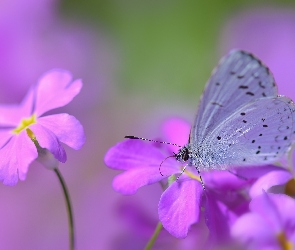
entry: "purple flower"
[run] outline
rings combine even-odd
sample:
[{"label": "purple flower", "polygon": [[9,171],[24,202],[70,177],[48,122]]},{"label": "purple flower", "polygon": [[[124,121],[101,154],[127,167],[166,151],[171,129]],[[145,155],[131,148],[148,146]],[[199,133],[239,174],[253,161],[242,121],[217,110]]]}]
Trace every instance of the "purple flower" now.
[{"label": "purple flower", "polygon": [[294,215],[295,207],[295,201],[291,198],[283,194],[269,194],[263,191],[263,194],[253,199],[250,204],[250,211],[239,218],[233,226],[232,229],[232,235],[247,247],[247,249],[294,249],[295,239],[295,219]]},{"label": "purple flower", "polygon": [[62,70],[52,70],[44,75],[39,81],[37,85],[31,88],[26,96],[20,105],[1,105],[0,108],[0,156],[1,160],[0,165],[0,179],[7,185],[13,185],[17,183],[18,179],[25,180],[29,164],[38,157],[37,146],[50,151],[58,161],[65,162],[67,158],[66,153],[61,143],[64,143],[75,149],[80,149],[85,142],[85,138],[83,128],[79,121],[74,117],[64,113],[62,114],[51,115],[40,117],[45,113],[50,110],[61,107],[67,104],[80,92],[82,85],[81,80],[72,81],[72,77],[69,72]]},{"label": "purple flower", "polygon": [[264,190],[271,193],[282,193],[290,196],[293,197],[295,196],[295,182],[294,177],[291,170],[286,169],[282,168],[278,168],[273,170],[257,179],[255,183],[254,183],[249,191],[249,195],[253,198],[257,196],[263,194]]},{"label": "purple flower", "polygon": [[[237,190],[249,185],[250,181],[243,180],[225,171],[213,171],[209,173],[201,173],[206,186],[206,191],[203,190],[199,177],[195,168],[189,166],[178,180],[171,183],[167,186],[163,181],[169,176],[169,181],[173,180],[172,176],[177,177],[183,168],[179,162],[172,157],[166,159],[161,166],[160,172],[159,167],[162,161],[169,155],[173,155],[171,151],[175,150],[175,146],[150,143],[138,140],[126,140],[118,144],[109,150],[105,157],[105,164],[111,168],[119,170],[124,170],[124,172],[114,178],[113,187],[117,191],[127,195],[134,194],[140,187],[154,183],[159,182],[166,188],[161,197],[159,202],[158,209],[159,218],[165,228],[169,233],[178,238],[186,238],[191,225],[198,222],[203,215],[200,208],[204,205],[205,211],[206,223],[211,233],[210,237],[215,241],[226,240],[229,236],[229,225],[246,209],[242,209],[243,204],[247,204],[247,199],[238,193],[233,193],[232,190]],[[172,119],[164,124],[164,129],[169,138],[180,145],[184,145],[188,137],[190,126],[184,121],[177,119]],[[255,168],[250,171],[255,174]]]},{"label": "purple flower", "polygon": [[[87,86],[78,98],[83,101],[83,107],[88,106],[92,106],[106,98],[111,85],[113,81],[113,70],[116,64],[115,55],[112,44],[104,32],[100,32],[100,29],[93,29],[77,20],[69,18],[64,18],[60,10],[60,1],[54,0],[15,0],[11,1],[3,0],[1,5],[0,12],[0,52],[1,56],[0,65],[0,79],[1,85],[0,98],[0,102],[18,103],[25,94],[29,86],[42,74],[49,69],[54,68],[61,68],[68,69],[74,76],[83,76],[83,81]],[[73,105],[70,107],[77,112],[82,105]]]}]

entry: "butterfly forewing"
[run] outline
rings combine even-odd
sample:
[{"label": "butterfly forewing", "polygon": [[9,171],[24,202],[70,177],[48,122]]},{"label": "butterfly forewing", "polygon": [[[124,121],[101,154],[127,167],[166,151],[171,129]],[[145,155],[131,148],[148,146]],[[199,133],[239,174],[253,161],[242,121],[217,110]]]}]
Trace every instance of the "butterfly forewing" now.
[{"label": "butterfly forewing", "polygon": [[191,130],[190,139],[190,143],[201,143],[211,131],[212,131],[230,115],[242,106],[261,98],[272,97],[277,97],[277,88],[272,75],[267,67],[262,64],[260,60],[255,57],[251,54],[243,51],[234,50],[227,56],[222,59],[217,67],[213,72],[206,86],[202,97],[199,104],[197,116]]}]

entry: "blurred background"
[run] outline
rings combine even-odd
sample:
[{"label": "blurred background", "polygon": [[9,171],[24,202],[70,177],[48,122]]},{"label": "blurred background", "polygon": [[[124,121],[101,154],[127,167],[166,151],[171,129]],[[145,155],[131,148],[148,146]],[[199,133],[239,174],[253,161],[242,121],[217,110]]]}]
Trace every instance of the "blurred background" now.
[{"label": "blurred background", "polygon": [[[91,0],[87,1],[69,0],[0,0],[0,103],[17,103],[21,101],[30,86],[45,72],[53,68],[62,68],[71,71],[75,79],[82,78],[84,83],[81,93],[67,106],[57,111],[70,113],[78,118],[84,126],[87,139],[85,146],[78,152],[67,147],[68,162],[59,166],[67,183],[72,200],[75,219],[77,249],[142,249],[150,237],[158,221],[157,206],[162,190],[157,184],[142,188],[135,196],[124,196],[112,190],[112,178],[119,173],[104,166],[103,158],[107,150],[128,135],[156,138],[161,136],[160,126],[167,118],[180,117],[190,122],[194,119],[199,98],[210,73],[220,58],[234,48],[246,49],[261,58],[271,69],[279,86],[279,93],[295,99],[295,5],[293,1],[215,0],[204,1],[184,0],[137,1],[133,0]],[[26,180],[13,187],[0,185],[0,235],[1,249],[68,249],[68,237],[67,216],[61,187],[55,174],[37,163],[32,163]],[[191,236],[184,240],[177,240],[163,231],[155,249],[195,249],[207,235]]]}]

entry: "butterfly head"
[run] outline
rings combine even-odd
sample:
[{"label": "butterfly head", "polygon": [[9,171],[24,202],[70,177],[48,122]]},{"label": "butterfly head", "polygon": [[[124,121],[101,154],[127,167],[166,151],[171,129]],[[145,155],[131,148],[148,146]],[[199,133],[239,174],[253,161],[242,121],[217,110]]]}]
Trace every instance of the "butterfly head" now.
[{"label": "butterfly head", "polygon": [[188,146],[185,146],[183,147],[179,150],[177,154],[175,154],[175,158],[176,160],[181,162],[185,162],[189,160],[190,152]]}]

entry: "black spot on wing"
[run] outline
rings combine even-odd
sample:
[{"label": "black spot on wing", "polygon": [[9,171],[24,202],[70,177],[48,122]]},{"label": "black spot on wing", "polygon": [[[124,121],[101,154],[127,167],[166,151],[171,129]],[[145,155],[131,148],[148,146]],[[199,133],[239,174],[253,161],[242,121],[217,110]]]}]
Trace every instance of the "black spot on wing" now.
[{"label": "black spot on wing", "polygon": [[258,83],[261,88],[265,89],[266,88],[262,83],[260,80],[259,83]]},{"label": "black spot on wing", "polygon": [[242,89],[248,89],[249,87],[245,85],[240,85],[239,88]]},{"label": "black spot on wing", "polygon": [[220,107],[223,107],[223,105],[219,103],[215,102],[211,102],[212,105],[216,105]]}]

